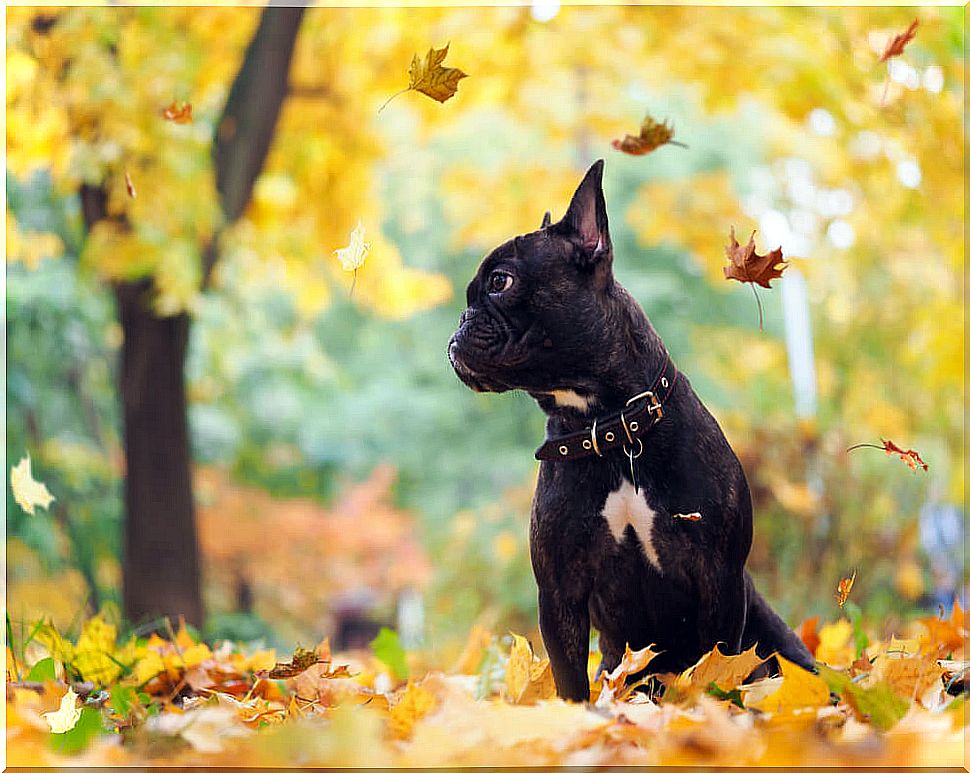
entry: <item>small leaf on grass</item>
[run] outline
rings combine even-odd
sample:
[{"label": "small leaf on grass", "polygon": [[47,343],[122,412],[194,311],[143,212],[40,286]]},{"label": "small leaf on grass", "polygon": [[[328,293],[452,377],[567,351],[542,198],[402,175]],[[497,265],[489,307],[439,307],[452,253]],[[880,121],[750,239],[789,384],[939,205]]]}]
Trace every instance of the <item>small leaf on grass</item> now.
[{"label": "small leaf on grass", "polygon": [[370,646],[376,658],[387,666],[398,679],[406,679],[409,673],[405,651],[396,632],[383,626]]},{"label": "small leaf on grass", "polygon": [[711,682],[706,689],[707,694],[722,700],[727,700],[739,707],[743,709],[744,705],[742,695],[740,689],[736,688],[730,691],[726,691],[719,688],[715,683]]},{"label": "small leaf on grass", "polygon": [[73,728],[66,732],[58,734],[52,734],[50,743],[54,751],[60,754],[76,754],[86,748],[92,739],[102,731],[102,723],[100,711],[86,707],[81,709],[79,718]]}]

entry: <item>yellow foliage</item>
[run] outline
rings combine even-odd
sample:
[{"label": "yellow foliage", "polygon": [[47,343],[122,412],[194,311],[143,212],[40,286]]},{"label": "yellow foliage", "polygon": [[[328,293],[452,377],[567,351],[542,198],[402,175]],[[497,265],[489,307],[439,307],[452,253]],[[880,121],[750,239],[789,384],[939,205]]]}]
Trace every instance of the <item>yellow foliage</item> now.
[{"label": "yellow foliage", "polygon": [[829,688],[821,678],[788,661],[780,656],[776,656],[782,671],[782,684],[778,689],[759,700],[746,704],[764,711],[784,714],[805,709],[816,709],[829,704]]},{"label": "yellow foliage", "polygon": [[818,633],[819,643],[816,653],[817,660],[835,668],[848,667],[855,658],[855,650],[853,640],[853,627],[850,621],[843,618],[836,622],[823,625]]}]

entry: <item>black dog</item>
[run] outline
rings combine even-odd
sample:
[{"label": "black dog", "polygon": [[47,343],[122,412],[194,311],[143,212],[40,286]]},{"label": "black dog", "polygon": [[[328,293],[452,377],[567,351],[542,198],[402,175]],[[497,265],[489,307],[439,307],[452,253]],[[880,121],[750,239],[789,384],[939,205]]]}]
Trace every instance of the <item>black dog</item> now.
[{"label": "black dog", "polygon": [[579,186],[562,221],[552,225],[547,212],[540,230],[513,238],[487,255],[467,289],[467,308],[448,347],[449,358],[460,380],[476,391],[526,390],[548,415],[547,440],[535,454],[542,462],[533,504],[530,538],[532,561],[539,592],[539,624],[561,698],[586,701],[590,695],[587,670],[590,624],[599,630],[603,668],[614,669],[628,644],[635,650],[653,644],[661,653],[650,663],[650,673],[681,671],[721,641],[723,652],[735,653],[756,643],[763,658],[776,652],[807,669],[815,668],[810,653],[755,589],[744,567],[752,539],[752,508],[745,473],[718,425],[673,363],[642,309],[612,275],[612,253],[602,181],[603,161],[596,161]]}]

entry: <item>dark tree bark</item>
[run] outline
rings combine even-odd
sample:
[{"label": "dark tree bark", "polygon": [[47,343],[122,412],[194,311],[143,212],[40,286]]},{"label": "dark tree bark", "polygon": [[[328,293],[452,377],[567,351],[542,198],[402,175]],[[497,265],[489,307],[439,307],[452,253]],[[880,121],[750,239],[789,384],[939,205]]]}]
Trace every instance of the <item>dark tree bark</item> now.
[{"label": "dark tree bark", "polygon": [[[152,309],[153,281],[146,279],[114,285],[117,311],[124,337],[121,355],[119,385],[124,427],[126,518],[122,569],[124,609],[127,619],[138,622],[164,616],[201,625],[204,615],[201,593],[201,572],[192,484],[184,368],[192,319],[186,314],[158,317]],[[230,92],[213,149],[217,186],[226,222],[231,223],[243,213],[270,146],[287,88],[287,74],[304,8],[266,7]],[[104,189],[84,186],[81,191],[82,210],[87,228],[106,218]],[[208,283],[218,255],[218,233],[202,250],[204,286]]]},{"label": "dark tree bark", "polygon": [[135,622],[162,615],[175,618],[180,615],[197,626],[202,624],[201,573],[191,475],[191,461],[184,376],[190,321],[187,314],[159,318],[151,307],[150,282],[117,284],[115,291],[119,319],[124,333],[120,366],[120,381],[126,465],[123,595],[126,616]]}]

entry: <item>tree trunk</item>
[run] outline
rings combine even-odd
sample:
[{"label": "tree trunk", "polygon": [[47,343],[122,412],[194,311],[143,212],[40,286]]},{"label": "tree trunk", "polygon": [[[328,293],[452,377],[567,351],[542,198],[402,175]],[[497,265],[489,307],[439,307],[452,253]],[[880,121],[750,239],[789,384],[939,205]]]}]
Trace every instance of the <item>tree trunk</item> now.
[{"label": "tree trunk", "polygon": [[[140,281],[119,283],[114,286],[118,317],[124,334],[120,368],[120,383],[126,464],[124,557],[122,562],[124,613],[131,622],[145,621],[162,615],[172,618],[182,617],[199,627],[205,617],[201,596],[201,566],[196,527],[184,371],[191,320],[187,313],[159,318],[152,308],[153,281],[149,278]],[[305,8],[279,7],[271,0],[244,55],[243,62],[230,90],[213,147],[217,189],[227,224],[242,215],[268,152],[287,91],[288,70]],[[105,188],[82,185],[80,192],[82,213],[88,230],[107,216]],[[219,232],[202,249],[203,290],[208,284],[218,255]],[[117,221],[128,227],[123,215]]]},{"label": "tree trunk", "polygon": [[123,412],[126,466],[123,583],[124,608],[128,619],[137,622],[163,615],[176,619],[180,615],[195,625],[202,625],[201,573],[191,478],[191,457],[187,423],[184,367],[191,319],[185,314],[167,317],[156,316],[151,304],[149,281],[116,285],[115,293],[119,318],[124,334],[120,365],[120,394]]}]

